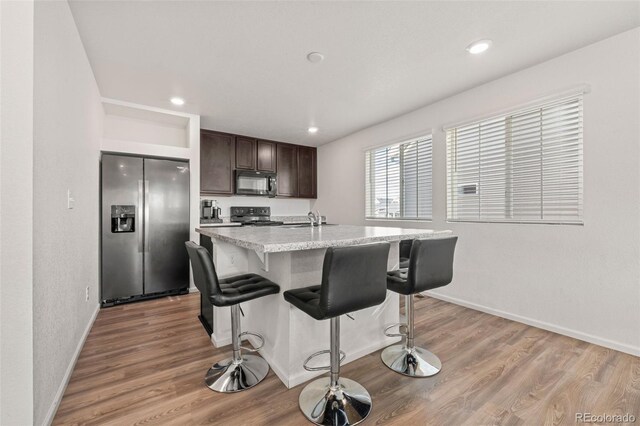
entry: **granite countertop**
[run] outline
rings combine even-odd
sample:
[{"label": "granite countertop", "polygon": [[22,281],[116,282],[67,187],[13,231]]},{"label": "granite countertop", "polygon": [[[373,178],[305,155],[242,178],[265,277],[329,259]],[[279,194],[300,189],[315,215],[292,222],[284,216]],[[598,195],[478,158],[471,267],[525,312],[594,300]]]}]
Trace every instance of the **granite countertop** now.
[{"label": "granite countertop", "polygon": [[216,228],[197,228],[196,231],[200,234],[242,247],[264,253],[293,251],[362,244],[383,241],[396,241],[407,239],[445,237],[453,233],[449,230],[413,229],[403,228],[341,225],[324,225],[318,228],[307,227],[289,228],[285,226],[256,227]]},{"label": "granite countertop", "polygon": [[202,228],[206,228],[225,227],[237,227],[242,226],[242,224],[237,222],[222,222],[218,223],[200,223],[199,227]]},{"label": "granite countertop", "polygon": [[[308,224],[309,220],[307,216],[298,215],[296,216],[270,216],[269,220],[276,221],[280,221],[286,224]],[[236,225],[238,226],[242,225],[238,222],[231,222],[229,217],[222,217],[222,222],[215,225],[220,226],[232,226]],[[322,220],[322,224],[327,222],[326,216],[321,216]]]},{"label": "granite countertop", "polygon": [[[306,216],[271,216],[271,220],[284,222],[286,224],[309,224],[309,218]],[[322,223],[326,223],[326,216],[321,216],[322,219]]]},{"label": "granite countertop", "polygon": [[[307,216],[272,216],[269,218],[273,221],[280,221],[286,224],[308,224],[309,220]],[[206,228],[229,227],[238,227],[243,225],[239,222],[231,222],[229,217],[223,217],[221,222],[213,223],[200,223],[199,228]],[[322,216],[323,223],[326,223],[326,217]]]}]

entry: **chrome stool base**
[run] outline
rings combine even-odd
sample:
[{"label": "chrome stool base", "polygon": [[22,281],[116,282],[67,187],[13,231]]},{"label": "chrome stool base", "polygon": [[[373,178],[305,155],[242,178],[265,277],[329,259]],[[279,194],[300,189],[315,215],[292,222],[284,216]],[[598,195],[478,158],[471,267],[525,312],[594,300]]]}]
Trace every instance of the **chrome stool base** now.
[{"label": "chrome stool base", "polygon": [[230,393],[242,391],[251,388],[263,380],[269,372],[269,364],[261,357],[254,355],[242,355],[241,362],[234,363],[232,358],[228,358],[213,365],[208,371],[205,377],[205,384],[212,390],[224,393]]},{"label": "chrome stool base", "polygon": [[323,377],[308,384],[302,391],[299,397],[299,407],[308,420],[318,425],[344,426],[357,424],[361,422],[370,414],[372,406],[371,396],[363,386],[352,380],[340,377],[337,387],[331,389],[329,377]]},{"label": "chrome stool base", "polygon": [[415,347],[408,349],[405,345],[400,344],[386,347],[382,352],[381,356],[383,363],[392,370],[407,376],[414,377],[427,377],[435,375],[441,370],[442,364],[438,357],[426,349]]}]

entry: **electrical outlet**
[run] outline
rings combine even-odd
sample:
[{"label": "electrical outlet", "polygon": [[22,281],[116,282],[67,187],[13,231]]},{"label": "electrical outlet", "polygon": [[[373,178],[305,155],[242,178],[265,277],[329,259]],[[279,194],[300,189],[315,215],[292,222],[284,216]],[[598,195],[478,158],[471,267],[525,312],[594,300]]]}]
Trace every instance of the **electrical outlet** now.
[{"label": "electrical outlet", "polygon": [[73,209],[75,205],[75,200],[74,195],[73,195],[71,190],[69,188],[67,191],[67,208],[69,209]]},{"label": "electrical outlet", "polygon": [[86,287],[85,298],[86,301],[89,301],[89,287]]}]

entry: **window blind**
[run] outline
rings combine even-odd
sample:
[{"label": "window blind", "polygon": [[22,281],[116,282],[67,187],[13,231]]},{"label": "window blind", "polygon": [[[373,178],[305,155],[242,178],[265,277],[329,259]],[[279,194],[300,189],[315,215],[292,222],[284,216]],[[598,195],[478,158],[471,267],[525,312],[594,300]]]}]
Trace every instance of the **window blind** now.
[{"label": "window blind", "polygon": [[506,115],[446,129],[447,153],[447,216],[449,221],[478,221],[556,223],[582,223],[583,203],[583,118],[582,95],[562,99]]},{"label": "window blind", "polygon": [[366,160],[365,171],[366,175],[365,206],[367,218],[422,219],[431,219],[432,215],[432,140],[430,135],[422,137],[391,146],[374,149],[366,152]]}]

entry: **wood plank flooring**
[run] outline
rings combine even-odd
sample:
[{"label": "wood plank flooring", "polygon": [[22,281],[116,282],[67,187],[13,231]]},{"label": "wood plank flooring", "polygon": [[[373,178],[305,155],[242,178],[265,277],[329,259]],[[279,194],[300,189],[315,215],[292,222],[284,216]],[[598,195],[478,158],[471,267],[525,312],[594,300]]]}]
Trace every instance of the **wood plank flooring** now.
[{"label": "wood plank flooring", "polygon": [[[442,359],[443,370],[432,378],[410,379],[393,372],[382,365],[379,351],[343,366],[342,375],[362,383],[373,396],[373,411],[365,424],[390,425],[538,425],[575,424],[575,413],[582,412],[612,415],[630,413],[640,425],[640,358],[434,299],[416,299],[416,344],[430,349]],[[187,295],[109,308],[100,311],[80,356],[53,424],[138,425],[144,424],[181,425],[217,424],[222,425],[309,425],[298,409],[298,396],[304,385],[288,390],[272,372],[256,388],[236,394],[218,394],[203,385],[203,375],[213,362],[229,355],[229,347],[217,349],[212,346],[198,319],[199,295]]]}]

